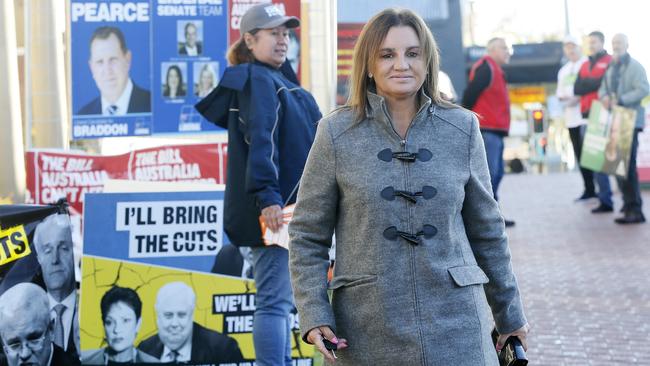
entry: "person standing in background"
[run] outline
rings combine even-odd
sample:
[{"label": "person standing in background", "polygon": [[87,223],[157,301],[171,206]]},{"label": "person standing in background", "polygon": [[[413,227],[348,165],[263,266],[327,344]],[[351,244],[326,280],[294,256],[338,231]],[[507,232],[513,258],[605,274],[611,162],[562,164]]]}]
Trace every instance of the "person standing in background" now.
[{"label": "person standing in background", "polygon": [[584,186],[584,191],[577,201],[584,200],[597,197],[595,190],[593,171],[579,166],[580,162],[583,141],[586,128],[586,120],[582,118],[580,111],[580,97],[574,95],[574,85],[581,67],[587,58],[582,56],[579,45],[576,39],[571,36],[567,36],[563,42],[563,46],[564,54],[568,61],[562,67],[558,72],[556,96],[557,96],[562,105],[565,124],[568,129],[574,152],[583,180]]},{"label": "person standing in background", "polygon": [[[580,110],[583,118],[588,119],[592,102],[598,98],[598,92],[604,75],[612,58],[604,48],[604,36],[602,32],[594,31],[589,34],[589,46],[590,54],[588,62],[584,62],[580,68],[578,76],[574,85],[574,94],[580,96]],[[612,194],[609,182],[609,176],[603,173],[595,172],[594,176],[598,185],[598,196],[600,203],[598,207],[592,209],[591,213],[605,213],[613,211],[613,207]]]},{"label": "person standing in background", "polygon": [[289,30],[300,25],[298,18],[286,16],[276,4],[264,3],[251,7],[242,17],[240,29],[241,38],[230,47],[227,56],[230,66],[225,71],[217,88],[195,106],[206,119],[228,130],[228,167],[224,206],[224,229],[234,246],[252,246],[253,272],[257,291],[253,327],[253,336],[257,366],[292,366],[290,312],[295,308],[289,275],[289,254],[286,248],[275,245],[264,245],[259,221],[275,233],[283,227],[283,209],[295,202],[300,180],[321,114],[312,95],[297,84],[296,76],[287,59],[290,47]]},{"label": "person standing in background", "polygon": [[[462,104],[465,108],[472,110],[478,115],[482,137],[484,141],[494,197],[498,202],[498,188],[504,174],[504,162],[503,158],[504,144],[504,137],[508,136],[510,125],[510,103],[504,71],[501,66],[508,63],[511,55],[510,49],[503,38],[492,38],[487,45],[487,54],[479,59],[471,68],[467,87],[463,95]],[[505,220],[506,227],[514,226],[515,222],[511,220]]]},{"label": "person standing in background", "polygon": [[647,96],[650,89],[645,69],[638,61],[630,57],[627,51],[629,44],[627,36],[623,34],[616,34],[612,40],[613,60],[604,77],[604,81],[601,85],[598,94],[604,106],[609,109],[616,104],[637,111],[634,132],[633,131],[628,171],[625,177],[616,176],[616,180],[623,195],[624,205],[622,211],[624,215],[614,220],[619,224],[632,224],[646,222],[642,210],[642,201],[636,164],[636,158],[638,147],[638,133],[643,130],[645,119],[644,109],[641,105],[641,100]]}]

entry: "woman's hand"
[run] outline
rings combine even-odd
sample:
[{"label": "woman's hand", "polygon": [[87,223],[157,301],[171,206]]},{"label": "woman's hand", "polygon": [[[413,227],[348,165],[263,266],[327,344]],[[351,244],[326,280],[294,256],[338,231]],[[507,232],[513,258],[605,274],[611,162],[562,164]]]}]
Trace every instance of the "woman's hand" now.
[{"label": "woman's hand", "polygon": [[283,223],[283,215],[281,207],[278,205],[273,205],[264,208],[261,212],[263,218],[266,225],[271,231],[275,233],[282,227]]},{"label": "woman's hand", "polygon": [[329,362],[334,363],[335,359],[331,351],[327,350],[323,342],[323,339],[326,339],[333,343],[337,345],[337,349],[340,350],[348,347],[347,340],[343,339],[339,339],[335,336],[333,332],[329,326],[320,326],[315,328],[314,328],[309,331],[306,338],[308,342],[314,344],[316,347],[324,356]]},{"label": "woman's hand", "polygon": [[526,324],[524,326],[518,329],[511,333],[507,334],[499,335],[497,342],[496,349],[499,353],[504,346],[507,339],[511,336],[517,336],[520,340],[525,351],[527,351],[527,335],[530,329],[530,325]]}]

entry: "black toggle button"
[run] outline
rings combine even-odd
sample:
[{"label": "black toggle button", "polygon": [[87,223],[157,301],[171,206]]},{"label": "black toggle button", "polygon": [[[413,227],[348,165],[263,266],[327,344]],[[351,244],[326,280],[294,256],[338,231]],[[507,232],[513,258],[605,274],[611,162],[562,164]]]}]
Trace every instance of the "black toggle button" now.
[{"label": "black toggle button", "polygon": [[435,188],[431,186],[423,186],[422,191],[421,193],[423,198],[428,200],[436,196],[437,192],[436,188]]},{"label": "black toggle button", "polygon": [[392,159],[392,150],[388,148],[388,149],[381,150],[377,155],[379,159],[386,162],[390,162]]},{"label": "black toggle button", "polygon": [[402,161],[409,162],[414,162],[416,159],[425,162],[431,160],[433,154],[427,149],[419,149],[417,153],[414,153],[406,151],[394,152],[389,148],[382,150],[376,155],[379,159],[386,162],[390,162],[394,158]]},{"label": "black toggle button", "polygon": [[383,233],[384,237],[389,240],[396,240],[399,236],[413,245],[420,245],[421,241],[420,237],[422,236],[427,239],[432,237],[437,234],[437,228],[431,225],[424,225],[421,231],[415,234],[410,233],[397,230],[395,226],[388,227]]},{"label": "black toggle button", "polygon": [[401,197],[412,203],[417,203],[417,197],[421,196],[422,197],[427,200],[433,198],[437,194],[437,190],[433,187],[429,186],[424,186],[421,192],[411,192],[399,190],[396,190],[391,186],[384,188],[381,192],[381,197],[389,201],[393,201],[397,196]]},{"label": "black toggle button", "polygon": [[381,192],[381,197],[385,199],[385,200],[392,201],[395,199],[395,191],[393,187],[391,186],[384,188]]},{"label": "black toggle button", "polygon": [[418,234],[416,235],[423,236],[428,239],[436,235],[438,230],[437,229],[435,226],[429,225],[423,225],[422,231],[418,232]]},{"label": "black toggle button", "polygon": [[418,153],[417,153],[419,161],[426,162],[432,159],[433,155],[428,149],[419,149]]},{"label": "black toggle button", "polygon": [[414,162],[417,158],[417,154],[404,151],[402,152],[396,152],[392,153],[392,157],[402,161],[410,162]]}]

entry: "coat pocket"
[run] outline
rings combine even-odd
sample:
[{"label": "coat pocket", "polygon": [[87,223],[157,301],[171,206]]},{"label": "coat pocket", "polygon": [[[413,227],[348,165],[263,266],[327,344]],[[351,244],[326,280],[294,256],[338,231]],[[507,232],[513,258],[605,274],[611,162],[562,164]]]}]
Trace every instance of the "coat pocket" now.
[{"label": "coat pocket", "polygon": [[459,266],[448,268],[448,272],[457,286],[462,287],[471,285],[484,284],[489,282],[488,278],[484,272],[479,266],[475,265],[465,265],[463,266]]},{"label": "coat pocket", "polygon": [[332,280],[329,285],[329,290],[335,290],[341,288],[348,287],[352,287],[367,284],[371,284],[377,282],[377,275],[343,275],[341,276],[335,276]]}]

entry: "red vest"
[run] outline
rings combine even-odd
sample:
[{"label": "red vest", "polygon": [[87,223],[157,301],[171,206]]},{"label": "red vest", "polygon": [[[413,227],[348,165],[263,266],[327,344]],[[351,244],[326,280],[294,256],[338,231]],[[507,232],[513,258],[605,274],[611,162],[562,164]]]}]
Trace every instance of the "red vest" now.
[{"label": "red vest", "polygon": [[478,114],[481,129],[496,130],[503,131],[508,133],[510,125],[510,102],[504,73],[501,67],[489,56],[484,56],[473,65],[469,75],[470,82],[474,79],[475,71],[483,62],[487,62],[491,70],[491,81],[487,88],[482,91],[477,101],[472,110]]},{"label": "red vest", "polygon": [[[589,78],[598,79],[602,79],[612,59],[612,55],[606,54],[596,61],[593,68],[591,66],[591,60],[583,63],[579,72],[579,77],[582,79]],[[589,112],[592,102],[598,98],[598,90],[581,96],[580,101],[581,113],[585,114]]]}]

